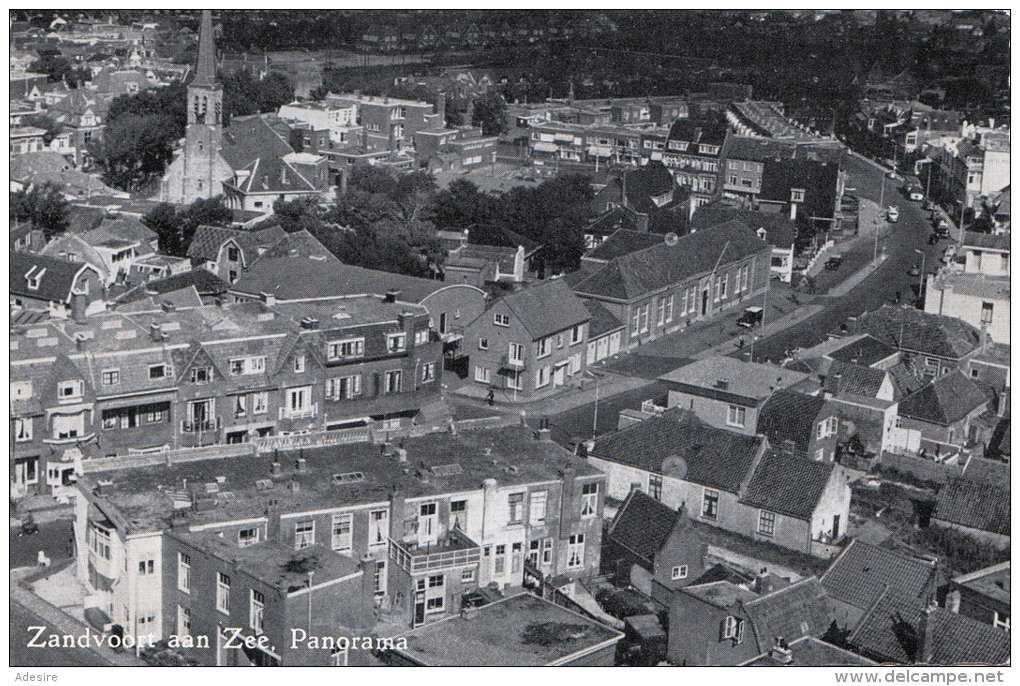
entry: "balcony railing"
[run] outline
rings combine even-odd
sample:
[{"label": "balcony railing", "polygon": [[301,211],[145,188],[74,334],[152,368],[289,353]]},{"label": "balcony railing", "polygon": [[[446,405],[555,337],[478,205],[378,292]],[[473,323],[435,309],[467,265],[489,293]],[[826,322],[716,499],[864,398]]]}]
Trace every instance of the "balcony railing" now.
[{"label": "balcony railing", "polygon": [[185,420],[181,422],[181,433],[195,433],[215,431],[219,429],[221,425],[221,419],[218,417],[213,419],[199,420]]},{"label": "balcony railing", "polygon": [[302,409],[292,409],[284,407],[279,408],[279,419],[304,419],[317,417],[318,411],[318,403],[313,403],[310,407]]},{"label": "balcony railing", "polygon": [[43,439],[43,443],[54,445],[65,445],[88,442],[95,438],[96,434],[95,431],[84,434],[64,437],[55,436]]},{"label": "balcony railing", "polygon": [[454,529],[442,540],[433,544],[412,544],[389,540],[390,556],[401,568],[413,575],[421,573],[433,572],[476,564],[480,561],[481,553],[480,546],[460,531]]}]

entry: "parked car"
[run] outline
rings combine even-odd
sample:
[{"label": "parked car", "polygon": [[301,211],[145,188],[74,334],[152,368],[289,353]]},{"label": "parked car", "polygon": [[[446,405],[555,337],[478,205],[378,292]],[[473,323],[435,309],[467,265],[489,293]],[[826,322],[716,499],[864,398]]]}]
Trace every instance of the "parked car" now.
[{"label": "parked car", "polygon": [[763,319],[763,308],[754,306],[755,307],[747,307],[737,321],[737,325],[746,328],[752,328],[757,325],[760,325]]},{"label": "parked car", "polygon": [[920,202],[924,200],[924,194],[922,190],[918,187],[911,187],[907,193],[909,200],[915,202]]},{"label": "parked car", "polygon": [[915,277],[920,276],[921,271],[919,265],[915,264],[908,272],[910,276]]},{"label": "parked car", "polygon": [[839,269],[843,261],[843,256],[837,254],[832,256],[825,262],[825,269],[830,271],[834,271]]},{"label": "parked car", "polygon": [[898,208],[895,206],[889,206],[887,210],[887,215],[889,222],[895,223],[898,222],[899,214]]}]

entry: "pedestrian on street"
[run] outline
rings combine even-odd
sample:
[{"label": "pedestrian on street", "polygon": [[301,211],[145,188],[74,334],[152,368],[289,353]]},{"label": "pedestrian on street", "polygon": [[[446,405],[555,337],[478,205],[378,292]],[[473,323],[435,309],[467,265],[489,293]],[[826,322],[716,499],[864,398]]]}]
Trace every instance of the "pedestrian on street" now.
[{"label": "pedestrian on street", "polygon": [[495,405],[494,404],[494,390],[490,389],[488,392],[486,400],[488,405],[491,406]]}]

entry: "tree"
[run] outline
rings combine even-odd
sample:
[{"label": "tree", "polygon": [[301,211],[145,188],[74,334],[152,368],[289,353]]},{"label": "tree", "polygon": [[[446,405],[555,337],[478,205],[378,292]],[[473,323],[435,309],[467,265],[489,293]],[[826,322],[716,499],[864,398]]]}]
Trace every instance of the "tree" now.
[{"label": "tree", "polygon": [[25,116],[22,120],[23,125],[44,129],[43,140],[44,144],[49,145],[55,137],[61,133],[63,129],[62,125],[57,122],[50,116],[42,113]]},{"label": "tree", "polygon": [[22,189],[15,194],[10,205],[10,216],[21,221],[30,221],[37,227],[42,229],[47,240],[66,230],[69,224],[68,217],[68,203],[64,197],[59,186],[52,182],[46,182],[27,189]]},{"label": "tree", "polygon": [[246,71],[240,70],[222,78],[223,83],[224,115],[225,123],[235,116],[243,116],[266,112],[275,112],[283,105],[294,100],[294,90],[286,76],[278,73],[271,73],[261,80],[256,80]]},{"label": "tree", "polygon": [[221,196],[208,199],[199,199],[186,208],[179,210],[172,204],[160,203],[141,218],[143,223],[158,234],[161,252],[180,257],[185,257],[198,225],[228,226],[233,218],[233,213],[223,204]]},{"label": "tree", "polygon": [[475,100],[471,125],[482,127],[485,136],[499,135],[509,130],[509,116],[506,100],[498,93],[493,91]]},{"label": "tree", "polygon": [[107,125],[103,138],[90,148],[98,167],[102,170],[104,181],[114,187],[129,191],[140,190],[160,177],[173,158],[173,147],[177,139],[171,119],[165,116],[142,116],[131,114],[124,114]]},{"label": "tree", "polygon": [[69,60],[59,55],[47,54],[29,65],[29,72],[45,73],[51,82],[66,81],[69,88],[75,88],[91,80],[91,73],[86,69],[74,69]]},{"label": "tree", "polygon": [[185,135],[187,116],[187,107],[186,86],[182,83],[176,82],[168,86],[155,89],[147,89],[135,94],[118,96],[112,100],[107,116],[107,125],[125,115],[150,116],[166,117],[164,123],[172,126],[173,137],[179,139]]}]

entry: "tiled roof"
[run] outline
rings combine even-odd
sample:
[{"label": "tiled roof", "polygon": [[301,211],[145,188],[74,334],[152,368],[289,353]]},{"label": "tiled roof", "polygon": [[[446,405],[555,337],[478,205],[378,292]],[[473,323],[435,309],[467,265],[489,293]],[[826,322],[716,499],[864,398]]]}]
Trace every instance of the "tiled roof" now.
[{"label": "tiled roof", "polygon": [[514,292],[500,299],[516,316],[535,340],[590,320],[591,316],[581,299],[577,297],[567,284],[560,279],[550,279]]},{"label": "tiled roof", "polygon": [[[35,254],[16,252],[11,259],[9,284],[11,293],[42,300],[57,302],[68,302],[71,296],[71,292],[76,276],[86,265],[80,262],[72,262],[58,258]],[[34,276],[44,271],[40,280],[38,288],[33,290],[28,288],[27,276],[31,271]]]},{"label": "tiled roof", "polygon": [[933,562],[911,557],[855,539],[831,565],[821,578],[821,582],[829,596],[864,611],[871,606],[887,587],[894,597],[917,601],[923,600],[934,588],[936,569]]},{"label": "tiled roof", "polygon": [[911,364],[901,362],[891,367],[887,370],[892,378],[894,386],[894,397],[897,399],[902,399],[920,390],[925,384],[929,382],[929,377],[927,377]]},{"label": "tiled roof", "polygon": [[988,399],[975,382],[958,370],[933,381],[900,402],[899,415],[927,422],[947,426],[963,419],[983,404],[987,403]]},{"label": "tiled roof", "polygon": [[620,229],[636,230],[638,226],[636,212],[630,209],[619,206],[615,206],[602,214],[584,227],[583,232],[589,234],[603,236],[608,236]]},{"label": "tiled roof", "polygon": [[276,244],[287,235],[279,225],[275,224],[266,228],[247,230],[206,225],[201,225],[197,228],[188,250],[188,257],[195,259],[214,261],[218,258],[220,247],[229,239],[233,239],[244,251],[251,253],[245,256],[249,265],[253,262],[258,255],[258,248],[267,249]]},{"label": "tiled roof", "polygon": [[809,395],[784,389],[777,392],[770,397],[761,408],[758,414],[757,431],[767,437],[771,446],[781,450],[789,440],[795,445],[801,456],[805,455],[816,428],[816,423],[828,402],[822,397]]},{"label": "tiled roof", "polygon": [[683,480],[737,494],[749,477],[764,440],[760,437],[738,434],[705,425],[692,415],[674,409],[597,440],[591,453],[595,457],[659,474],[663,474],[663,462],[667,457],[679,456],[686,462],[687,470]]},{"label": "tiled roof", "polygon": [[776,636],[792,641],[805,636],[821,637],[827,631],[832,621],[828,608],[827,595],[816,577],[812,576],[781,589],[746,602],[744,606],[753,623],[759,652],[767,651],[774,643]]},{"label": "tiled roof", "polygon": [[857,338],[845,345],[828,353],[828,357],[843,362],[869,366],[891,356],[897,352],[896,348],[870,335],[865,335]]},{"label": "tiled roof", "polygon": [[949,523],[990,532],[1006,536],[1010,536],[1010,496],[1009,483],[997,484],[960,479],[955,479],[942,488],[938,494],[933,518],[945,521]]},{"label": "tiled roof", "polygon": [[76,262],[85,262],[96,268],[104,281],[110,276],[109,267],[104,259],[94,246],[85,240],[82,235],[66,233],[56,235],[37,254],[44,255]]},{"label": "tiled roof", "polygon": [[660,551],[676,525],[680,513],[639,490],[631,492],[614,519],[608,533],[609,539],[614,539],[647,561],[652,562],[656,554]]},{"label": "tiled roof", "polygon": [[824,384],[825,390],[836,394],[849,394],[875,398],[886,380],[887,371],[875,369],[857,364],[850,364],[834,360],[828,367]]},{"label": "tiled roof", "polygon": [[816,461],[776,452],[769,452],[761,461],[754,473],[741,500],[744,504],[804,520],[810,520],[830,479],[835,468],[832,463]]},{"label": "tiled roof", "polygon": [[[965,465],[961,477],[971,481],[1001,485],[1009,484],[1011,467],[1008,463],[972,456]],[[1007,420],[1006,427],[1010,424]]]},{"label": "tiled roof", "polygon": [[125,303],[154,294],[163,294],[177,291],[183,288],[194,288],[199,295],[216,295],[227,292],[230,285],[208,270],[201,268],[197,268],[192,270],[161,279],[151,280],[128,292],[120,300]]},{"label": "tiled roof", "polygon": [[691,220],[691,230],[702,230],[735,220],[743,223],[753,230],[765,229],[767,243],[773,247],[790,248],[795,241],[797,230],[796,225],[783,214],[762,212],[715,204],[700,207],[696,210]]},{"label": "tiled roof", "polygon": [[665,237],[660,234],[623,229],[619,229],[608,237],[602,244],[587,253],[584,257],[598,260],[610,260],[663,243]]},{"label": "tiled roof", "polygon": [[740,666],[761,667],[778,667],[789,666],[796,667],[800,666],[825,667],[876,666],[875,662],[863,657],[811,636],[806,636],[794,641],[787,642],[787,647],[792,654],[792,661],[787,663],[774,659],[769,653],[764,653],[754,660]]},{"label": "tiled roof", "polygon": [[838,165],[805,160],[765,161],[760,199],[787,204],[791,199],[791,189],[801,189],[805,191],[803,206],[798,212],[804,212],[808,217],[833,218],[839,171]]},{"label": "tiled roof", "polygon": [[981,335],[977,329],[957,318],[924,312],[913,307],[886,305],[877,310],[863,314],[858,321],[859,333],[868,333],[883,342],[898,349],[930,354],[947,358],[960,358],[976,349],[981,344]]},{"label": "tiled roof", "polygon": [[683,236],[672,246],[662,241],[645,249],[612,259],[605,266],[577,284],[574,289],[579,293],[620,300],[630,300],[644,297],[649,293],[684,281],[692,276],[709,273],[718,265],[722,267],[759,253],[769,250],[768,245],[757,237],[751,229],[739,222],[729,222],[718,226],[712,231],[701,231]]},{"label": "tiled roof", "polygon": [[598,336],[623,328],[623,323],[599,301],[590,299],[582,301],[592,317],[589,326],[588,339],[590,340]]},{"label": "tiled roof", "polygon": [[[871,608],[848,639],[854,647],[882,661],[889,661],[905,664],[918,663],[955,666],[968,664],[999,665],[1008,663],[1010,655],[1010,634],[990,625],[950,611],[944,608],[933,608],[925,621],[925,605],[921,602],[904,600],[888,594]],[[928,632],[932,645],[924,647],[924,621],[933,623]]]},{"label": "tiled roof", "polygon": [[82,237],[92,245],[97,245],[112,239],[117,239],[135,242],[144,242],[148,243],[157,240],[158,236],[155,232],[147,227],[138,219],[127,216],[120,216],[106,219],[97,227],[83,233]]},{"label": "tiled roof", "polygon": [[251,115],[239,117],[234,117],[223,133],[223,144],[220,154],[233,170],[243,169],[260,160],[270,160],[282,157],[294,151],[286,138],[289,127],[274,115]]},{"label": "tiled roof", "polygon": [[668,140],[674,140],[722,146],[725,140],[728,128],[725,118],[721,116],[710,116],[701,120],[695,119],[677,119],[672,125],[669,132]]},{"label": "tiled roof", "polygon": [[963,242],[964,249],[970,247],[995,250],[1009,252],[1011,243],[1010,234],[993,234],[981,233],[970,231],[965,231]]},{"label": "tiled roof", "polygon": [[729,159],[763,162],[767,159],[793,159],[795,147],[792,141],[786,141],[754,136],[731,136],[727,141],[724,156]]}]

